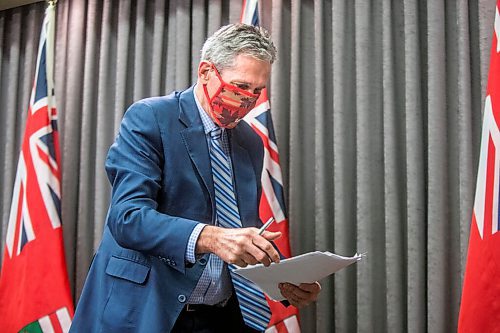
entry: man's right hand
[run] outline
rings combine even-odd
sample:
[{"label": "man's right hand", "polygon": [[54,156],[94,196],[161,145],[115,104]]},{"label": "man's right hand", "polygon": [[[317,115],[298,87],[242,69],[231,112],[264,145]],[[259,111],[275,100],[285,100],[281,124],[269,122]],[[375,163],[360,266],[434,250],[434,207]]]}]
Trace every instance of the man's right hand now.
[{"label": "man's right hand", "polygon": [[196,245],[196,253],[213,253],[220,257],[224,262],[242,267],[261,263],[268,267],[273,262],[279,263],[280,258],[278,253],[271,242],[281,236],[281,232],[275,232],[265,231],[259,236],[259,229],[255,228],[224,228],[206,225],[199,236]]}]

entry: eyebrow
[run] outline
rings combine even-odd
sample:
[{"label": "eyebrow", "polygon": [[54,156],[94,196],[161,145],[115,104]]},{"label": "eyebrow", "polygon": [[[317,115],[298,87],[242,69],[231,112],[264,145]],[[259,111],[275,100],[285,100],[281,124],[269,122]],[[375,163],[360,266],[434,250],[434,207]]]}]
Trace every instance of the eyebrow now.
[{"label": "eyebrow", "polygon": [[[240,81],[231,81],[230,83],[234,85],[241,86],[249,86],[252,84],[242,81],[244,82]],[[265,86],[257,87],[253,90],[261,90],[265,88],[267,86],[263,85]]]}]

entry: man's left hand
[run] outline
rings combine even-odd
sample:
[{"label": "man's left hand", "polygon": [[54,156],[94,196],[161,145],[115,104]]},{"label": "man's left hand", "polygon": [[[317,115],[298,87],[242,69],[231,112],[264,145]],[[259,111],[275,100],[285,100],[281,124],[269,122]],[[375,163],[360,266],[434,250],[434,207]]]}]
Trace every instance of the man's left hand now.
[{"label": "man's left hand", "polygon": [[278,287],[279,287],[282,295],[293,305],[299,308],[306,306],[315,301],[316,301],[318,296],[321,289],[321,285],[317,281],[313,283],[302,283],[298,286],[290,283],[280,283]]}]

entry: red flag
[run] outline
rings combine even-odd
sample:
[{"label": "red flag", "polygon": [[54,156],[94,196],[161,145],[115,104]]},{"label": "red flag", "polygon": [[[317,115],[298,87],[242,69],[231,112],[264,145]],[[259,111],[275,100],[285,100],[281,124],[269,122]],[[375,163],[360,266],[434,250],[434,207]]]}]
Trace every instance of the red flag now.
[{"label": "red flag", "polygon": [[65,262],[61,223],[61,177],[59,139],[57,127],[57,113],[52,79],[54,19],[54,5],[50,4],[45,14],[39,46],[35,79],[31,95],[25,132],[18,163],[7,232],[0,281],[0,327],[2,332],[68,332],[73,314],[73,306]]},{"label": "red flag", "polygon": [[500,235],[499,231],[500,217],[499,210],[500,132],[500,45],[497,40],[500,33],[499,0],[497,4],[494,30],[490,60],[490,66],[486,98],[485,103],[480,156],[475,197],[469,243],[468,255],[464,280],[458,327],[458,332],[500,332],[500,285],[498,281],[500,277]]},{"label": "red flag", "polygon": [[[262,195],[260,201],[259,214],[262,221],[267,221],[270,217],[274,217],[277,223],[272,223],[268,230],[282,232],[282,236],[274,242],[282,255],[287,258],[291,256],[289,241],[288,222],[285,210],[282,175],[280,166],[278,149],[275,137],[273,124],[270,111],[270,106],[267,95],[267,91],[264,88],[255,107],[244,119],[255,131],[262,139],[264,146],[264,152],[263,171],[261,176],[262,190]],[[287,307],[283,306],[282,303],[267,299],[272,313],[267,333],[300,333],[300,329],[298,319],[298,309],[291,305]],[[241,18],[241,22],[246,24],[259,25],[258,4],[258,0],[244,0]]]}]

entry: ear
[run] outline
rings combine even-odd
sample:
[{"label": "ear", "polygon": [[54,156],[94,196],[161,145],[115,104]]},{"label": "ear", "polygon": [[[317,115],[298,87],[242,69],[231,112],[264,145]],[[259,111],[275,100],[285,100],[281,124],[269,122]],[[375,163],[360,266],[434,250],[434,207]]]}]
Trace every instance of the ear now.
[{"label": "ear", "polygon": [[202,84],[206,84],[208,82],[209,78],[209,73],[212,68],[212,63],[204,60],[200,62],[198,69],[198,77],[199,79]]}]

